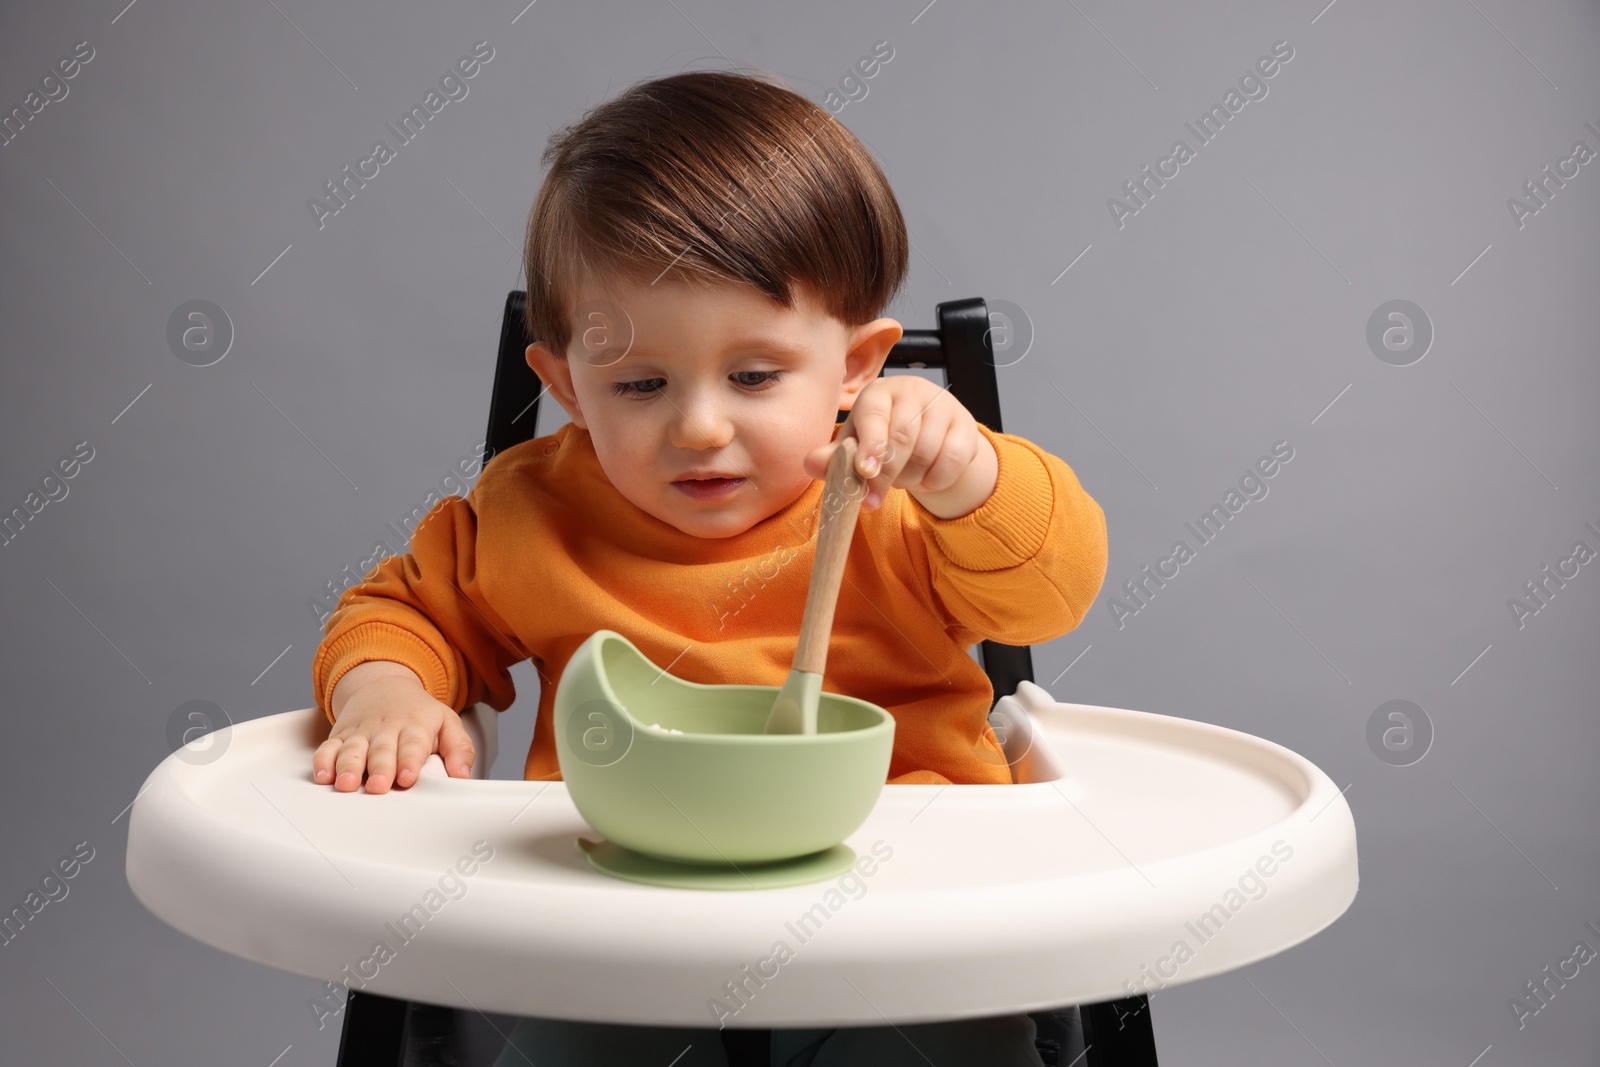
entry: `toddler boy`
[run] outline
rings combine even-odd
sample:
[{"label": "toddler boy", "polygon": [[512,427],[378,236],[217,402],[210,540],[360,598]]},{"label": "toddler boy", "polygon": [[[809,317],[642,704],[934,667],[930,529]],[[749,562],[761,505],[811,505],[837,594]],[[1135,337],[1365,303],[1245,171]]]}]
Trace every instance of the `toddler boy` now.
[{"label": "toddler boy", "polygon": [[[1060,636],[1083,620],[1107,566],[1104,514],[1064,462],[1026,440],[983,427],[949,392],[916,375],[878,376],[902,326],[879,315],[905,280],[908,240],[895,196],[870,153],[823,109],[763,77],[695,71],[639,84],[552,137],[527,232],[528,361],[571,422],[495,456],[467,497],[441,500],[415,529],[408,553],[386,559],[341,597],[312,663],[316,699],[333,726],[312,760],[314,778],[342,792],[412,786],[427,755],[438,750],[450,775],[467,776],[475,755],[459,715],[472,702],[504,711],[515,698],[509,666],[531,657],[542,683],[525,780],[559,780],[551,722],[555,687],[572,652],[598,628],[622,632],[652,661],[689,682],[781,685],[790,670],[809,578],[827,458],[842,437],[857,438],[857,468],[868,484],[836,606],[824,688],[883,705],[897,720],[888,783],[1011,783],[1011,771],[987,721],[993,688],[968,651],[979,639],[1030,645]],[[773,1067],[924,1061],[924,1046],[946,1063],[1038,1064],[1030,1018],[1022,1015],[939,1024],[774,1031]],[[502,1063],[641,1062],[725,1065],[716,1030],[522,1020]]]}]

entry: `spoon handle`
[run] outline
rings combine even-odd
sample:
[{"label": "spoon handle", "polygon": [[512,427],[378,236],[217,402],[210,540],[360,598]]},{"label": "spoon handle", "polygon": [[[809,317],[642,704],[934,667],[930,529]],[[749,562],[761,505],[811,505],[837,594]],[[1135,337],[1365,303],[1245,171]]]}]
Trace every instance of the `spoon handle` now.
[{"label": "spoon handle", "polygon": [[793,669],[821,675],[824,671],[836,601],[859,510],[868,487],[855,469],[856,438],[848,437],[841,440],[830,457],[823,492],[816,549]]}]

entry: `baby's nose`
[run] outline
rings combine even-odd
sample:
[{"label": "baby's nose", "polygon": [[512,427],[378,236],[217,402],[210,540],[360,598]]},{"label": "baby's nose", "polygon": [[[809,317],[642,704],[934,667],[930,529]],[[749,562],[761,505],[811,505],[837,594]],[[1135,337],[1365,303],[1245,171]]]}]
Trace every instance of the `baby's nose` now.
[{"label": "baby's nose", "polygon": [[669,428],[669,439],[675,447],[690,450],[726,447],[732,440],[734,427],[725,410],[712,401],[687,397],[678,403]]}]

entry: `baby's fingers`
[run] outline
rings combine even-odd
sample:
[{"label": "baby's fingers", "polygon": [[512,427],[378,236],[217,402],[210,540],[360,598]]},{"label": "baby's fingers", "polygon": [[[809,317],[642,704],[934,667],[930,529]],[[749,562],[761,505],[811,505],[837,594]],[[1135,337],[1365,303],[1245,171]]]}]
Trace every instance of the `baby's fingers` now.
[{"label": "baby's fingers", "polygon": [[[356,734],[348,736],[328,739],[318,750],[318,757],[323,759],[323,752],[327,749],[336,791],[348,792],[359,790],[366,763],[368,742],[365,736]],[[319,771],[318,781],[325,780]]]},{"label": "baby's fingers", "polygon": [[475,750],[469,735],[463,725],[460,716],[453,712],[446,715],[440,733],[439,751],[449,776],[468,778],[475,758]]},{"label": "baby's fingers", "polygon": [[[852,409],[847,419],[851,433],[857,440],[855,471],[863,478],[869,480],[876,479],[892,457],[893,449],[889,436],[891,408],[887,394],[878,393],[869,396],[865,393]],[[888,486],[874,486],[886,490]]]},{"label": "baby's fingers", "polygon": [[400,731],[398,749],[398,767],[393,783],[398,787],[408,787],[415,783],[420,774],[421,767],[433,750],[433,739],[425,727],[408,725]]},{"label": "baby's fingers", "polygon": [[319,783],[326,783],[332,780],[335,762],[343,743],[341,738],[330,737],[317,747],[313,756],[313,780]]},{"label": "baby's fingers", "polygon": [[379,728],[374,730],[369,741],[367,756],[367,791],[372,794],[386,793],[394,779],[396,758],[396,747],[398,731],[393,728]]},{"label": "baby's fingers", "polygon": [[[313,780],[320,784],[333,782],[337,790],[349,791],[359,786],[364,765],[364,739],[360,751],[349,746],[352,739],[344,736],[333,736],[325,740],[316,750],[313,757]],[[344,781],[339,781],[335,775],[353,770],[353,781],[347,776]]]}]

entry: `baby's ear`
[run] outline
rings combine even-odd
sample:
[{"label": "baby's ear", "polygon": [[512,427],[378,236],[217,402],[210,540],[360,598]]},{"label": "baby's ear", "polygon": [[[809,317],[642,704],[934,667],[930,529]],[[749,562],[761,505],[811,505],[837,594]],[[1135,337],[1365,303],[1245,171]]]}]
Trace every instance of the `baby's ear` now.
[{"label": "baby's ear", "polygon": [[533,342],[526,347],[525,354],[525,359],[529,367],[543,379],[544,375],[543,367],[549,362],[555,361],[554,352],[543,342]]},{"label": "baby's ear", "polygon": [[891,318],[880,318],[871,322],[852,328],[845,357],[845,372],[839,405],[841,411],[850,408],[859,392],[878,377],[890,351],[903,335],[903,328],[899,322]]},{"label": "baby's ear", "polygon": [[525,349],[525,358],[528,365],[542,381],[549,392],[566,411],[570,420],[581,428],[588,429],[573,388],[570,365],[567,360],[557,358],[552,349],[543,342],[534,342]]}]

